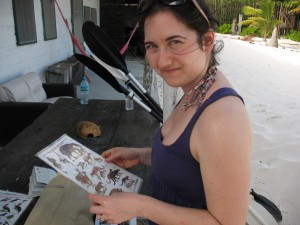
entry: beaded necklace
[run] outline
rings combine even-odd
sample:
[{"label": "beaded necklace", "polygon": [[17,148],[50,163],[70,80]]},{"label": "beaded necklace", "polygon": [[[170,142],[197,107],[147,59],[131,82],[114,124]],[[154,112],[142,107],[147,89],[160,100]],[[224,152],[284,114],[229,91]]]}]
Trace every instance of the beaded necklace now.
[{"label": "beaded necklace", "polygon": [[184,96],[183,101],[183,105],[182,110],[186,111],[186,110],[192,106],[197,105],[196,109],[197,108],[199,108],[203,102],[207,92],[211,86],[214,82],[216,78],[217,68],[215,67],[211,67],[213,68],[208,69],[207,74],[201,79],[199,83],[186,94]]}]

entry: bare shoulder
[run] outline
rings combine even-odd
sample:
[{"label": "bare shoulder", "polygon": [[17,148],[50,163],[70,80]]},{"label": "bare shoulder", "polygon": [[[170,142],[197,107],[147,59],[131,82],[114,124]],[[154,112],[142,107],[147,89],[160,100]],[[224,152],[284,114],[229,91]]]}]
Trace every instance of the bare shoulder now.
[{"label": "bare shoulder", "polygon": [[211,125],[216,125],[221,122],[225,122],[224,123],[225,126],[227,124],[229,126],[233,125],[231,123],[237,120],[242,119],[246,119],[244,120],[249,121],[249,116],[244,104],[240,98],[236,96],[227,96],[218,100],[207,107],[203,113],[203,117],[206,122],[209,122],[211,128]]},{"label": "bare shoulder", "polygon": [[235,149],[233,145],[238,148],[251,148],[252,136],[251,125],[248,113],[241,99],[235,96],[226,96],[215,102],[206,108],[198,120],[192,133],[191,146],[196,146],[192,150],[193,154],[199,155],[203,155],[203,151],[208,148],[213,150],[208,152],[220,151],[224,154],[228,151],[234,151]]}]

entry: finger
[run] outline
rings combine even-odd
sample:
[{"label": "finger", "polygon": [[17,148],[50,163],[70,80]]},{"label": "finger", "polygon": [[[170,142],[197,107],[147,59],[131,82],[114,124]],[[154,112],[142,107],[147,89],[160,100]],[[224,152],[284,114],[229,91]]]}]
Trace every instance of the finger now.
[{"label": "finger", "polygon": [[89,210],[92,214],[96,214],[97,216],[98,212],[98,208],[97,207],[99,206],[90,206]]},{"label": "finger", "polygon": [[92,201],[91,206],[99,206],[99,204],[95,202],[93,202]]},{"label": "finger", "polygon": [[102,156],[105,158],[105,162],[111,162],[115,163],[116,158],[120,157],[119,156],[118,150],[117,152],[115,148],[112,149],[111,149],[105,152],[105,156]]},{"label": "finger", "polygon": [[102,214],[98,214],[97,216],[96,214],[96,218],[103,223],[108,224],[112,224],[113,221],[111,217],[107,215]]},{"label": "finger", "polygon": [[103,210],[101,206],[102,205],[97,205],[99,206],[90,206],[90,207],[89,211],[93,214],[99,215],[103,214]]},{"label": "finger", "polygon": [[112,152],[111,151],[110,149],[105,151],[100,155],[104,158],[106,158],[110,156]]},{"label": "finger", "polygon": [[102,196],[98,194],[88,194],[89,199],[93,202],[101,205],[104,201],[106,199],[105,196]]}]

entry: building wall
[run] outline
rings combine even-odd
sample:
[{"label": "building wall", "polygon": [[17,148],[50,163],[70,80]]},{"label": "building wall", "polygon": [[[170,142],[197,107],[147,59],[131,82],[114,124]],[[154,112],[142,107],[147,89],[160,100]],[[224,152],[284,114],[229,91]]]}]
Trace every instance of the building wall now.
[{"label": "building wall", "polygon": [[[18,47],[16,38],[12,0],[2,0],[0,3],[0,83],[2,83],[31,71],[38,73],[43,81],[45,81],[45,72],[48,67],[49,66],[57,62],[65,59],[69,57],[73,54],[73,45],[70,36],[57,7],[55,7],[57,34],[57,39],[44,41],[44,36],[41,4],[41,0],[34,0],[35,19],[37,35],[37,43],[19,46]],[[57,0],[64,16],[67,20],[71,30],[72,30],[71,11],[71,0]],[[83,5],[89,6],[97,9],[98,19],[99,24],[99,0],[84,0]]]},{"label": "building wall", "polygon": [[[73,49],[70,37],[57,8],[55,10],[56,15],[57,39],[45,41],[44,38],[41,4],[41,0],[34,0],[35,17],[37,36],[37,43],[19,46],[17,46],[16,42],[14,18],[12,1],[6,1],[0,1],[0,83],[1,83],[28,72],[33,71],[41,75],[41,78],[44,79],[44,72],[48,66],[58,61],[65,59],[71,55],[73,51]],[[71,12],[70,1],[58,0],[61,8],[71,27]]]}]

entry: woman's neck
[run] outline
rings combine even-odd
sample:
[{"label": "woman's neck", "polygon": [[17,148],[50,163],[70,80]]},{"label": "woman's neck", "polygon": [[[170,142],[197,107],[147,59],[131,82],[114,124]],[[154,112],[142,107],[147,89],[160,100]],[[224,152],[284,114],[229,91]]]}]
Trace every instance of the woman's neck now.
[{"label": "woman's neck", "polygon": [[217,69],[216,67],[212,67],[207,70],[207,72],[201,79],[194,87],[184,94],[182,101],[183,100],[182,106],[183,104],[182,110],[186,111],[186,110],[192,106],[197,105],[197,108],[200,107],[204,100],[207,92],[214,82],[215,82]]}]

